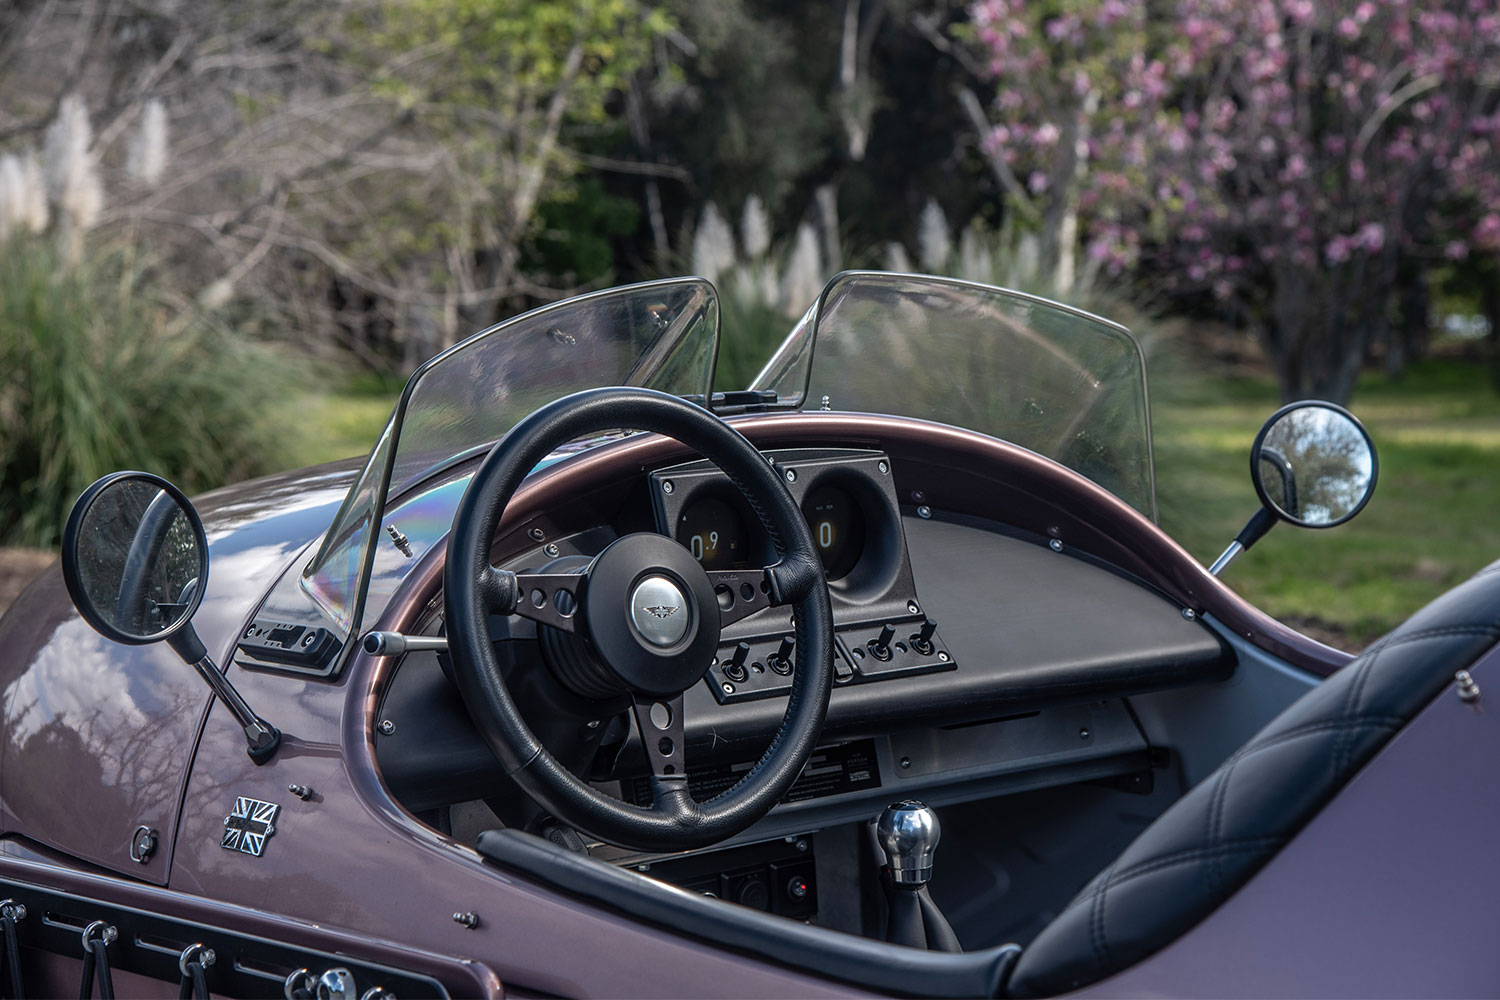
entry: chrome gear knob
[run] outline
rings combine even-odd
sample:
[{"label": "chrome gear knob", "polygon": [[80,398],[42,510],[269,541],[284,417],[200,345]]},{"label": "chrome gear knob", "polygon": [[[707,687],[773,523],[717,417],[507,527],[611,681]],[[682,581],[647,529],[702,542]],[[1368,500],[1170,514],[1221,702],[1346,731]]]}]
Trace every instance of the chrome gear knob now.
[{"label": "chrome gear knob", "polygon": [[896,885],[925,885],[931,877],[935,851],[941,837],[941,825],[934,811],[921,802],[913,800],[906,800],[889,805],[879,817],[876,829],[877,840],[886,858],[886,864]]}]

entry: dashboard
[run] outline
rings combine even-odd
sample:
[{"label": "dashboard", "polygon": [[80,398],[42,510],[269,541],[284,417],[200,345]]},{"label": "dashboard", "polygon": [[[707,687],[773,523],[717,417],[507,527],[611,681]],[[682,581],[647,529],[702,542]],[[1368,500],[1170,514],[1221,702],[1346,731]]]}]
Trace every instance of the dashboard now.
[{"label": "dashboard", "polygon": [[[856,446],[792,438],[787,447],[761,448],[806,519],[824,566],[834,623],[833,682],[821,743],[781,803],[743,832],[708,850],[665,856],[588,843],[578,845],[599,859],[648,871],[662,880],[791,917],[838,923],[859,881],[838,864],[861,853],[856,832],[888,802],[916,797],[936,807],[1030,790],[1096,781],[1146,791],[1163,764],[1136,718],[1128,696],[1153,689],[1223,680],[1236,666],[1230,646],[1151,582],[1063,542],[1087,537],[1079,522],[1058,515],[1074,474],[1055,492],[1025,478],[1032,456],[996,442],[1002,463],[964,461],[920,442],[858,440]],[[613,451],[580,458],[514,501],[491,551],[491,562],[508,570],[554,572],[582,566],[622,535],[649,530],[672,537],[706,568],[754,573],[775,559],[775,546],[748,502],[722,472],[706,461],[642,461],[625,441]],[[375,756],[385,785],[407,811],[464,841],[494,818],[548,835],[545,818],[506,776],[473,725],[439,654],[414,652],[394,667],[379,699]],[[781,721],[796,662],[791,611],[773,605],[727,625],[703,679],[683,693],[682,720],[689,792],[704,802],[733,785],[760,758]],[[551,714],[549,696],[535,697],[537,679],[550,675],[549,658],[566,652],[547,629],[522,618],[491,619],[500,669],[534,733],[558,759],[603,792],[645,806],[652,798],[645,746],[626,706],[599,704],[586,746],[566,758],[558,749],[577,739],[578,703]],[[410,631],[438,633],[443,605],[435,561],[410,617]],[[475,799],[485,803],[479,828],[453,818]],[[575,720],[549,732],[551,718]]]},{"label": "dashboard", "polygon": [[[1222,679],[1234,668],[1234,655],[1220,638],[1143,580],[1060,542],[1068,522],[1053,519],[1051,533],[954,510],[920,452],[868,447],[786,447],[764,451],[808,521],[827,573],[835,627],[834,678],[822,749],[784,802],[737,841],[793,836],[873,813],[887,800],[917,794],[935,802],[1060,781],[1090,780],[1141,770],[1149,749],[1123,695],[1143,690]],[[610,471],[582,456],[566,484],[530,513],[524,506],[496,541],[492,561],[516,571],[585,563],[623,533],[652,530],[673,537],[709,569],[756,569],[774,560],[776,549],[745,499],[718,469],[707,462],[636,464],[627,457]],[[696,797],[709,798],[753,765],[782,718],[794,660],[789,610],[770,606],[726,627],[707,675],[683,696],[689,783]],[[436,654],[407,655],[384,690],[378,713],[394,730],[375,739],[377,760],[390,791],[414,813],[495,794],[509,784],[478,734]],[[627,714],[602,705],[586,774],[627,801],[647,795],[644,750]],[[492,619],[495,648],[514,693],[547,671],[548,637],[527,619]],[[962,493],[991,502],[1016,489],[1016,520],[1023,520],[1026,492],[976,476]],[[441,592],[428,598],[414,631],[441,629]]]}]

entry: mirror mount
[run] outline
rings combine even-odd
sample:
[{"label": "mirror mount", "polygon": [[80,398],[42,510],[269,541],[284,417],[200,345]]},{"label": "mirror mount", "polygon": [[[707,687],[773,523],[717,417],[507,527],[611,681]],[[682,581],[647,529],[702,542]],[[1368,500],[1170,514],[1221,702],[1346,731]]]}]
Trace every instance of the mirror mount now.
[{"label": "mirror mount", "polygon": [[62,570],[68,592],[83,619],[105,638],[134,646],[164,641],[197,672],[232,713],[246,736],[248,756],[259,765],[270,759],[280,742],[281,733],[253,711],[212,659],[190,622],[202,599],[208,573],[208,547],[203,522],[189,500],[174,485],[152,474],[124,471],[104,477],[85,490],[71,511],[63,535]]},{"label": "mirror mount", "polygon": [[1305,400],[1282,407],[1267,420],[1257,435],[1250,451],[1251,478],[1261,505],[1208,571],[1217,577],[1243,552],[1259,541],[1279,520],[1309,528],[1330,528],[1346,522],[1362,510],[1373,494],[1378,474],[1378,459],[1373,442],[1362,424],[1346,409],[1325,401]]},{"label": "mirror mount", "polygon": [[242,729],[247,740],[247,753],[257,765],[264,763],[273,756],[281,740],[281,732],[257,714],[249,705],[220,670],[206,649],[189,621],[164,641],[185,661],[190,664],[231,712]]}]

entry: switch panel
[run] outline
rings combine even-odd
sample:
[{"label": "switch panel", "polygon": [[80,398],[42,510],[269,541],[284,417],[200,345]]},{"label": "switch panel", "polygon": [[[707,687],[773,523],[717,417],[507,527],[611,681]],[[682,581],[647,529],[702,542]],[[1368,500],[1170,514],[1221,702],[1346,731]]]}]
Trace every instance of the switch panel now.
[{"label": "switch panel", "polygon": [[[913,616],[875,624],[841,629],[836,632],[834,663],[834,685],[840,686],[956,669],[957,664],[946,649],[932,619]],[[750,701],[789,693],[795,661],[795,644],[791,633],[722,645],[705,678],[720,704]]]}]

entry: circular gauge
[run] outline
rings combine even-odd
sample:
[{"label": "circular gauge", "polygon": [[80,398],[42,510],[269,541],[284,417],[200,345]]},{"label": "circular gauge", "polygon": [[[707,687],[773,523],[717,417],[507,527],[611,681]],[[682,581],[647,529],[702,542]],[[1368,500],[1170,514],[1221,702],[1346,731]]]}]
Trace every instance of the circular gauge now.
[{"label": "circular gauge", "polygon": [[720,499],[707,497],[695,500],[684,509],[677,520],[676,540],[690,551],[706,570],[747,568],[750,559],[749,536],[744,519],[734,507]]},{"label": "circular gauge", "polygon": [[864,517],[861,508],[847,492],[834,486],[820,486],[810,492],[801,506],[823,562],[828,580],[837,580],[847,575],[858,562],[863,552],[866,534]]}]

